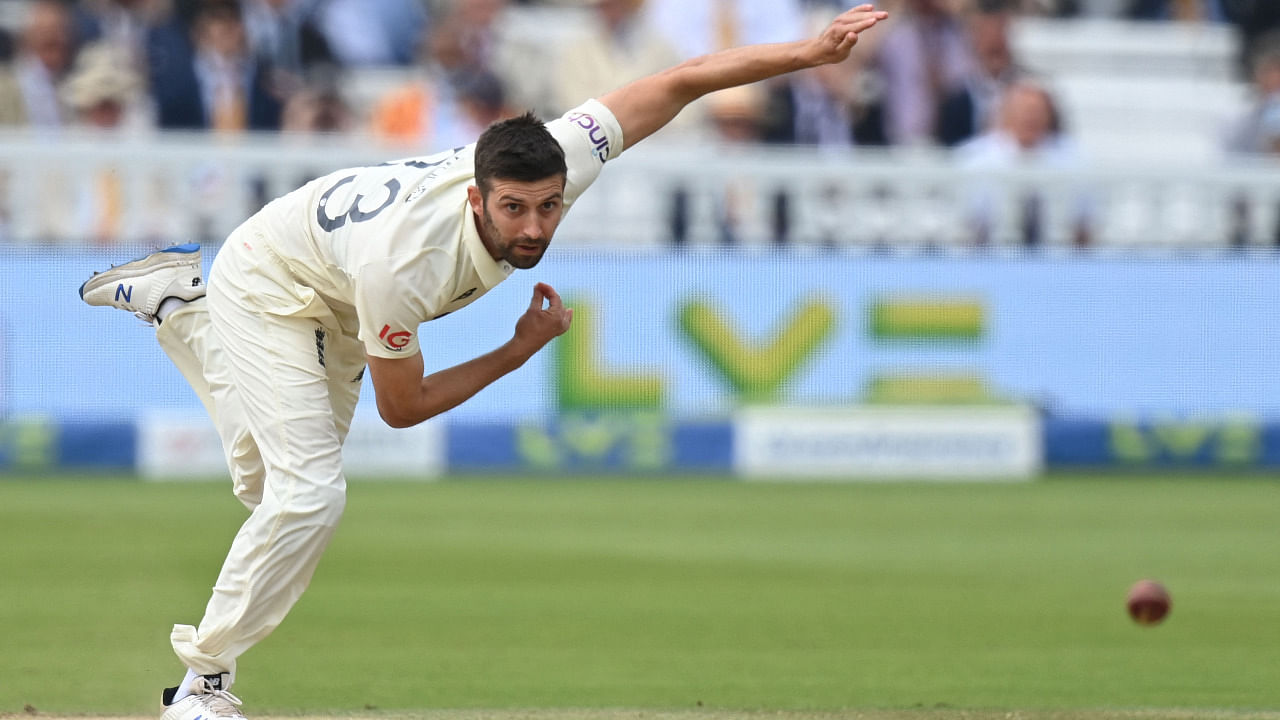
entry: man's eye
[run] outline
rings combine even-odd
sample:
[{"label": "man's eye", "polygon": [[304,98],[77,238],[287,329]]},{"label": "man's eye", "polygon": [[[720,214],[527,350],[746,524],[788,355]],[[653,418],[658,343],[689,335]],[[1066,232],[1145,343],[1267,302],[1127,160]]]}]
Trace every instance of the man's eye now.
[{"label": "man's eye", "polygon": [[548,201],[543,204],[543,209],[550,211],[555,209],[559,205],[553,201]]},{"label": "man's eye", "polygon": [[515,203],[508,203],[506,206],[507,211],[513,213],[519,212],[520,208],[520,205]]}]

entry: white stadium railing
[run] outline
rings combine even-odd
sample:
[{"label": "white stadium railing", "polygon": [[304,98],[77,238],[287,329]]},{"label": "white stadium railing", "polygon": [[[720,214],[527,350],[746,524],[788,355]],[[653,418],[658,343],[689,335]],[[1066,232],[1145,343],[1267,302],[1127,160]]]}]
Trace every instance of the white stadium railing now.
[{"label": "white stadium railing", "polygon": [[[1178,247],[1275,246],[1280,219],[1280,163],[1239,161],[1091,164],[1068,170],[1021,168],[986,174],[964,169],[942,153],[820,152],[816,150],[699,146],[642,146],[609,163],[596,185],[578,202],[556,238],[561,245],[594,247],[738,244],[763,247],[781,241],[804,246],[924,247],[1011,246],[1023,243],[1023,208],[1035,199],[1040,242],[1050,246],[1071,246],[1081,225],[1087,227],[1095,247]],[[350,165],[375,163],[414,153],[351,139],[323,140],[276,136],[224,141],[206,136],[144,136],[106,141],[96,136],[0,134],[0,240],[11,244],[152,243],[193,240],[216,243],[263,203],[321,174]]]}]

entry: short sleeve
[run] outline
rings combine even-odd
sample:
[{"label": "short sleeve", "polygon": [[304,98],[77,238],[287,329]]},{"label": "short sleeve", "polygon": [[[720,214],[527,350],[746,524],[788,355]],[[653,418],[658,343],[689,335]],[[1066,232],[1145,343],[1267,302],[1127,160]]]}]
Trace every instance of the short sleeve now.
[{"label": "short sleeve", "polygon": [[548,129],[564,150],[568,172],[565,200],[566,205],[572,204],[598,176],[605,162],[623,151],[622,131],[615,116],[605,105],[594,99],[586,102],[557,119],[546,124]]},{"label": "short sleeve", "polygon": [[359,337],[369,355],[390,359],[411,356],[420,350],[418,335],[420,325],[437,314],[438,298],[423,293],[424,288],[442,287],[442,279],[431,265],[431,259],[443,253],[428,253],[409,262],[396,262],[396,258],[380,259],[362,266],[355,278],[355,302],[359,325]]}]

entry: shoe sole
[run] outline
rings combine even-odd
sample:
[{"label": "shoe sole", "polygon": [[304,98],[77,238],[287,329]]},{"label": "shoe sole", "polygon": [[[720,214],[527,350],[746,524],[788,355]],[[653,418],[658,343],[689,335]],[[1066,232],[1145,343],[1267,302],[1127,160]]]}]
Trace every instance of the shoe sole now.
[{"label": "shoe sole", "polygon": [[79,287],[79,297],[83,300],[86,292],[124,279],[135,278],[158,269],[187,265],[195,265],[201,249],[198,243],[189,243],[166,248],[95,274]]}]

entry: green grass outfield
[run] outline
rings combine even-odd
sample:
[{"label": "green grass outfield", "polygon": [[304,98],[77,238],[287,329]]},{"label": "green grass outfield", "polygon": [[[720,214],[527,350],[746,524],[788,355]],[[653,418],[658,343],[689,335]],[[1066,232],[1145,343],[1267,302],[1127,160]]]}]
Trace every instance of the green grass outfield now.
[{"label": "green grass outfield", "polygon": [[[308,593],[279,630],[242,659],[237,687],[251,718],[302,713],[469,719],[822,718],[1279,718],[1280,712],[1280,481],[1264,478],[1055,477],[1029,484],[755,484],[708,480],[523,481],[492,479],[434,483],[352,482],[346,518]],[[151,715],[160,689],[183,672],[167,646],[172,622],[197,622],[229,541],[245,514],[224,483],[149,484],[125,479],[0,478],[0,715],[30,708],[52,715]],[[1158,628],[1135,627],[1123,610],[1125,590],[1142,576],[1164,580],[1175,597],[1171,617]]]}]

